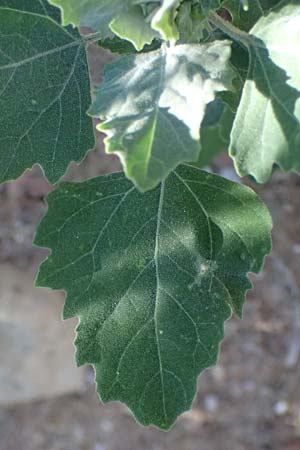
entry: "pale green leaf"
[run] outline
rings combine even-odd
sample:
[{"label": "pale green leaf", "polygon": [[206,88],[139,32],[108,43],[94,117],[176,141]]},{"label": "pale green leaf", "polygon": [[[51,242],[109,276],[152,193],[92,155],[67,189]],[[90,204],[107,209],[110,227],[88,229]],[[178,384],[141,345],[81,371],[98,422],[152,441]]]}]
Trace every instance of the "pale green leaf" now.
[{"label": "pale green leaf", "polygon": [[180,4],[180,0],[162,0],[160,9],[158,9],[153,17],[151,24],[153,29],[159,31],[162,37],[167,41],[175,43],[179,38],[179,32],[175,21],[177,13],[177,9]]},{"label": "pale green leaf", "polygon": [[134,0],[88,0],[84,1],[72,0],[49,0],[50,3],[58,7],[62,10],[62,17],[63,25],[72,25],[76,27],[82,26],[86,26],[102,33],[102,37],[112,36],[109,25],[113,19],[114,19],[128,7],[134,4]]},{"label": "pale green leaf", "polygon": [[182,161],[197,161],[200,147],[199,136],[200,125],[204,116],[206,105],[214,100],[216,92],[230,89],[232,80],[235,74],[229,65],[230,45],[227,41],[216,41],[205,45],[180,45],[168,48],[164,47],[157,51],[141,55],[124,57],[108,66],[104,72],[104,81],[95,92],[95,101],[90,110],[91,116],[106,120],[97,127],[108,135],[105,141],[107,153],[115,153],[120,156],[127,176],[143,191],[153,188],[162,180]]},{"label": "pale green leaf", "polygon": [[154,190],[141,195],[121,173],[97,178],[83,183],[65,183],[48,196],[49,209],[38,230],[35,242],[52,250],[52,254],[41,266],[37,281],[37,285],[66,290],[67,296],[64,312],[64,318],[76,316],[80,318],[76,339],[77,363],[92,363],[96,371],[97,388],[103,401],[119,400],[127,404],[139,422],[145,425],[153,424],[162,428],[170,428],[178,415],[190,407],[195,394],[197,377],[199,373],[216,362],[219,344],[223,337],[223,324],[234,311],[241,315],[245,292],[251,286],[246,272],[260,270],[265,254],[270,251],[270,217],[264,205],[250,189],[185,165]]},{"label": "pale green leaf", "polygon": [[[53,12],[54,8],[41,1],[31,1],[22,11],[6,8],[8,2],[0,0],[0,93],[1,111],[0,134],[0,156],[1,160],[0,183],[19,177],[25,170],[30,168],[35,164],[39,164],[50,182],[54,183],[64,174],[69,163],[73,161],[80,162],[88,150],[95,146],[91,119],[86,114],[90,101],[89,78],[84,44],[77,32],[62,28],[52,17],[59,18]],[[11,6],[17,7],[20,2],[14,1]]]},{"label": "pale green leaf", "polygon": [[100,33],[102,39],[114,37],[112,31],[120,37],[126,39],[134,45],[138,51],[146,44],[150,44],[153,38],[159,35],[152,29],[147,17],[144,17],[143,10],[139,0],[88,0],[84,2],[80,2],[77,0],[50,0],[51,3],[61,8],[63,21],[64,25],[72,24],[74,26],[84,26],[89,27]]},{"label": "pale green leaf", "polygon": [[299,48],[300,22],[300,5],[295,4],[287,6],[260,19],[257,24],[252,30],[253,40],[249,43],[250,61],[250,68],[247,80],[244,87],[241,101],[234,124],[231,139],[231,154],[234,159],[238,172],[242,175],[250,174],[255,177],[258,182],[266,182],[270,176],[275,163],[285,170],[300,171],[300,71]]},{"label": "pale green leaf", "polygon": [[151,44],[154,38],[158,38],[159,34],[151,28],[150,24],[146,22],[141,9],[140,6],[134,6],[127,10],[126,10],[110,23],[110,27],[113,32],[118,36],[122,38],[127,40],[133,44],[137,50],[142,50],[146,44]]}]

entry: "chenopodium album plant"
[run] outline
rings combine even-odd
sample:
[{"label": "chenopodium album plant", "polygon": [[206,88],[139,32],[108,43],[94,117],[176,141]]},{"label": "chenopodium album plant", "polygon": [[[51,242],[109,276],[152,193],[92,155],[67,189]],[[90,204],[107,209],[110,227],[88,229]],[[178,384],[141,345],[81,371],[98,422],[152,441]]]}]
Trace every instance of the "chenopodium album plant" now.
[{"label": "chenopodium album plant", "polygon": [[[0,126],[1,182],[15,179],[35,164],[39,163],[49,183],[57,183],[64,174],[70,161],[80,162],[94,145],[92,118],[102,119],[98,129],[106,134],[105,152],[119,155],[125,173],[116,173],[79,183],[61,183],[47,198],[48,210],[37,231],[35,244],[51,249],[51,254],[41,266],[36,285],[65,290],[67,295],[63,317],[79,317],[76,340],[78,364],[93,364],[98,393],[103,401],[118,400],[127,404],[140,423],[168,429],[180,414],[191,406],[199,373],[216,362],[219,345],[224,333],[224,322],[234,313],[241,316],[246,291],[251,287],[247,274],[261,269],[264,257],[271,249],[271,220],[267,209],[251,189],[201,170],[221,149],[228,148],[238,173],[251,176],[259,182],[267,182],[275,166],[292,171],[300,171],[300,1],[267,0],[87,0],[0,0]],[[95,90],[92,105],[86,51],[92,42],[121,55],[104,70],[102,84]],[[79,27],[87,27],[89,34],[79,34]]]}]

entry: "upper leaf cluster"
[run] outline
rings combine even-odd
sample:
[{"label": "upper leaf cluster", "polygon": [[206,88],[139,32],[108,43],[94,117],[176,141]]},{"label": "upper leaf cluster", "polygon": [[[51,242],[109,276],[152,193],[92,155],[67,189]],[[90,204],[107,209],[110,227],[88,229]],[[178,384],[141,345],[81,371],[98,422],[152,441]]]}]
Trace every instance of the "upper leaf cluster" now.
[{"label": "upper leaf cluster", "polygon": [[[41,165],[49,181],[56,182],[65,172],[70,160],[80,161],[94,144],[91,121],[86,115],[86,111],[103,122],[99,129],[107,134],[105,151],[119,154],[127,175],[141,191],[153,188],[181,162],[189,161],[199,165],[210,160],[203,156],[217,152],[216,141],[228,143],[230,134],[230,153],[240,174],[250,174],[260,181],[265,181],[272,172],[275,163],[285,170],[299,170],[299,68],[297,62],[297,39],[299,27],[299,6],[297,1],[256,0],[251,3],[239,0],[125,0],[89,0],[81,3],[76,0],[50,0],[51,4],[60,7],[62,14],[62,24],[90,28],[93,34],[83,39],[72,27],[61,27],[59,10],[45,1],[0,0],[0,18],[2,33],[0,37],[0,94],[2,110],[0,153],[2,160],[0,180],[5,181],[16,178],[26,169],[37,163]],[[103,84],[95,92],[95,101],[91,108],[85,48],[91,38],[107,48],[125,55],[105,71]],[[207,134],[205,124],[210,122],[214,103],[232,112],[235,118],[216,128],[217,136],[213,133]],[[19,41],[9,48],[8,41],[13,34]],[[11,99],[16,90],[19,94],[14,103]],[[223,136],[228,136],[225,140],[219,135],[221,128]]]}]

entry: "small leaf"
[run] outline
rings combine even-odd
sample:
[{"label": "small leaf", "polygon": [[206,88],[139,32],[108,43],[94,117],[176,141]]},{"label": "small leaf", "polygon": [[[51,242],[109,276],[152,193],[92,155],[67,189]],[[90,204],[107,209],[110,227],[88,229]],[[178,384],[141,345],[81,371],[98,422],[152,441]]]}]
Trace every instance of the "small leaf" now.
[{"label": "small leaf", "polygon": [[249,44],[250,60],[250,68],[234,123],[231,139],[231,154],[235,161],[236,167],[240,175],[250,174],[259,182],[266,182],[272,173],[274,163],[278,165],[284,170],[300,171],[300,62],[299,57],[300,5],[289,5],[260,19],[251,32],[253,37],[252,43]]},{"label": "small leaf", "polygon": [[107,153],[117,153],[122,161],[126,175],[143,191],[153,188],[171,172],[181,161],[196,161],[200,150],[199,135],[200,125],[204,116],[206,105],[214,99],[216,92],[230,89],[235,73],[229,66],[230,44],[226,41],[215,41],[214,43],[202,45],[179,45],[168,48],[164,47],[157,51],[141,55],[124,57],[106,67],[104,74],[104,81],[95,92],[96,99],[90,110],[91,116],[106,120],[97,128],[108,135],[105,141]]},{"label": "small leaf", "polygon": [[122,38],[127,40],[133,44],[138,51],[143,49],[145,45],[152,43],[153,39],[159,38],[159,34],[152,29],[149,23],[146,22],[141,9],[140,6],[135,6],[120,14],[119,16],[110,23],[110,27],[113,32],[118,36]]},{"label": "small leaf", "polygon": [[127,404],[139,422],[145,425],[153,424],[162,428],[170,428],[178,415],[190,407],[195,394],[197,377],[199,373],[216,362],[219,345],[224,333],[223,327],[233,310],[241,315],[245,292],[251,285],[247,277],[247,271],[259,272],[265,254],[270,251],[270,217],[264,205],[249,188],[184,165],[154,190],[141,195],[121,173],[101,177],[81,183],[65,183],[48,196],[49,209],[38,230],[35,244],[52,249],[52,254],[41,266],[37,281],[37,285],[66,290],[67,294],[63,317],[79,316],[76,343],[78,364],[90,363],[95,367],[97,387],[103,401],[119,400]]},{"label": "small leaf", "polygon": [[[85,114],[90,104],[90,95],[89,78],[84,43],[76,31],[63,28],[51,18],[59,18],[58,11],[41,1],[32,1],[25,4],[21,11],[7,8],[7,1],[0,0],[0,99],[1,103],[0,142],[0,155],[1,161],[0,182],[18,178],[25,170],[30,168],[35,164],[39,164],[50,182],[54,183],[64,174],[69,163],[73,161],[80,162],[86,154],[95,144],[91,119]],[[14,1],[11,6],[17,7],[20,2]]]},{"label": "small leaf", "polygon": [[199,43],[203,37],[207,26],[207,22],[201,8],[200,4],[194,4],[192,0],[188,0],[181,4],[176,17],[176,23],[180,36],[180,41],[187,43]]},{"label": "small leaf", "polygon": [[178,8],[180,4],[180,0],[162,0],[161,6],[157,11],[153,17],[151,24],[153,29],[159,31],[161,35],[166,41],[170,41],[174,43],[179,39],[179,32],[175,20],[177,12],[177,8]]}]

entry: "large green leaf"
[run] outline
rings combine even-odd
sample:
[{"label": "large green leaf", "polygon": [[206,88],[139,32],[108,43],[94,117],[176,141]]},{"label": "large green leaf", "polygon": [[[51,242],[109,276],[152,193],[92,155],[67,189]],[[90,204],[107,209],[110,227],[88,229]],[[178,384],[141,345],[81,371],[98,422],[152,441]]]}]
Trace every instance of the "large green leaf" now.
[{"label": "large green leaf", "polygon": [[299,48],[300,20],[300,4],[287,6],[261,19],[252,30],[253,40],[249,45],[250,57],[250,68],[247,80],[244,87],[241,101],[234,124],[231,139],[231,154],[234,159],[238,172],[242,175],[251,174],[260,182],[265,182],[270,177],[274,164],[278,164],[282,169],[300,171],[300,71]]},{"label": "large green leaf", "polygon": [[[6,8],[8,2],[0,0],[0,100],[1,104],[0,141],[0,156],[1,160],[0,183],[19,177],[24,171],[37,163],[41,165],[49,181],[54,183],[63,175],[70,161],[80,162],[88,150],[94,146],[94,139],[91,119],[86,114],[90,101],[89,78],[84,44],[77,32],[62,28],[52,17],[59,18],[53,8],[40,1],[32,1],[25,5],[22,11]],[[17,7],[20,2],[14,1],[9,5]]]},{"label": "large green leaf", "polygon": [[121,173],[101,177],[81,183],[65,183],[47,197],[49,208],[38,230],[35,244],[52,249],[52,254],[41,266],[37,281],[37,285],[66,290],[67,296],[63,318],[80,317],[76,340],[78,364],[90,363],[94,365],[98,390],[103,401],[120,400],[130,407],[138,421],[145,425],[151,424],[168,429],[179,414],[189,408],[195,394],[197,376],[203,370],[216,362],[219,344],[223,336],[224,321],[229,318],[233,310],[241,315],[245,292],[251,286],[246,272],[260,270],[265,254],[269,252],[271,220],[265,206],[250,189],[188,166],[182,166],[157,188],[141,195]]},{"label": "large green leaf", "polygon": [[226,41],[217,41],[204,45],[178,45],[170,48],[164,47],[151,53],[123,57],[105,68],[104,81],[95,92],[96,99],[90,110],[92,116],[106,120],[97,127],[108,135],[105,141],[107,153],[117,153],[122,161],[126,175],[143,191],[153,188],[161,181],[182,161],[195,161],[198,157],[200,147],[199,138],[199,130],[207,104],[213,100],[217,91],[230,89],[234,73],[228,63],[230,56],[230,44]]}]

